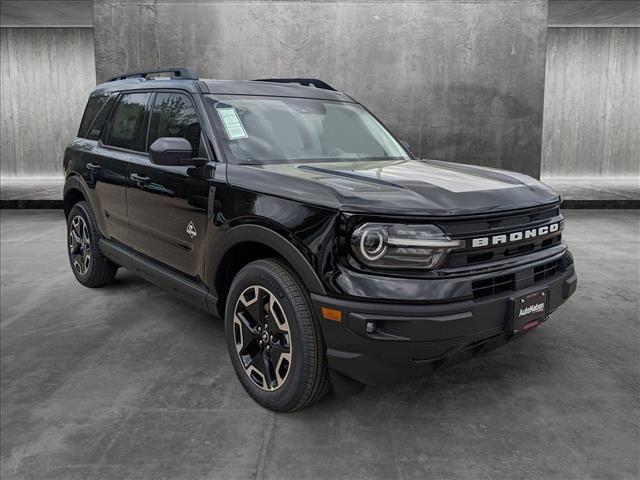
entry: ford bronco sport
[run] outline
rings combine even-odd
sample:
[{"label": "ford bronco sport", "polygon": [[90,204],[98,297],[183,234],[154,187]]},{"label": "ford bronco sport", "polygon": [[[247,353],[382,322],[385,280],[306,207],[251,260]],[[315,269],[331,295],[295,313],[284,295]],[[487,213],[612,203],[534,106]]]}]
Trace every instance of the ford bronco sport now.
[{"label": "ford bronco sport", "polygon": [[180,67],[125,74],[100,85],[91,94],[77,135],[64,154],[64,207],[68,225],[68,250],[71,267],[78,281],[88,287],[101,287],[112,281],[119,267],[127,268],[224,319],[227,345],[233,367],[246,391],[260,404],[276,411],[293,411],[313,404],[332,387],[340,393],[421,376],[490,350],[535,328],[574,293],[577,282],[572,257],[561,237],[564,224],[558,195],[545,185],[525,175],[489,168],[416,158],[374,116],[352,98],[315,79],[269,79],[253,81],[200,80],[191,69]]}]

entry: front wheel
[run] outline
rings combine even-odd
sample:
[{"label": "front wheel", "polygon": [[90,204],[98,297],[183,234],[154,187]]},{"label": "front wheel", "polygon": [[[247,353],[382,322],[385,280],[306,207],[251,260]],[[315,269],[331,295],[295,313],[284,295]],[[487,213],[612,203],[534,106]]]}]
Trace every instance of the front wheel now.
[{"label": "front wheel", "polygon": [[277,411],[290,412],[310,406],[321,398],[328,390],[329,382],[321,330],[313,317],[305,287],[287,265],[276,259],[254,261],[244,267],[233,280],[227,300],[225,312],[225,328],[228,348],[233,366],[240,381],[251,397],[264,407]]}]

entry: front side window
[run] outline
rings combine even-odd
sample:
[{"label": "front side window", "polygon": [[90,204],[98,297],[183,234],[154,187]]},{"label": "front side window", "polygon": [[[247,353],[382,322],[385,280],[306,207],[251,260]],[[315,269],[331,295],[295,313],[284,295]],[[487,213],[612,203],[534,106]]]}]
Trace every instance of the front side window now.
[{"label": "front side window", "polygon": [[243,164],[288,163],[298,163],[326,161],[360,161],[409,159],[407,153],[384,127],[360,105],[352,103],[313,99],[282,97],[255,97],[231,95],[207,95],[206,100],[214,121],[222,133],[221,138],[230,162]]},{"label": "front side window", "polygon": [[144,120],[150,93],[132,93],[123,95],[116,107],[106,141],[106,145],[137,151],[141,151],[143,147],[143,137],[146,132]]},{"label": "front side window", "polygon": [[157,93],[151,117],[149,132],[148,145],[151,145],[156,139],[164,137],[179,137],[187,139],[192,147],[194,157],[200,157],[199,153],[201,132],[200,125],[196,111],[189,97],[185,94],[173,93]]}]

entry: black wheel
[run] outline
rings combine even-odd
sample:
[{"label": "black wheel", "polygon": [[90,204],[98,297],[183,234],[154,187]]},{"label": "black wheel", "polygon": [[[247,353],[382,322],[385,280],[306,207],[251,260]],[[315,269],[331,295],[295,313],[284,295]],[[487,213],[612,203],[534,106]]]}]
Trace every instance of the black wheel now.
[{"label": "black wheel", "polygon": [[274,411],[289,412],[310,406],[328,392],[329,382],[321,330],[313,317],[305,287],[287,265],[277,259],[267,259],[253,262],[244,267],[233,280],[227,300],[225,312],[225,329],[228,347],[232,363],[238,377],[247,392],[261,405]]},{"label": "black wheel", "polygon": [[67,231],[69,259],[75,277],[83,285],[93,288],[104,286],[112,282],[117,272],[118,266],[103,256],[98,244],[99,236],[89,207],[86,202],[82,201],[74,205],[69,214],[67,221]]}]

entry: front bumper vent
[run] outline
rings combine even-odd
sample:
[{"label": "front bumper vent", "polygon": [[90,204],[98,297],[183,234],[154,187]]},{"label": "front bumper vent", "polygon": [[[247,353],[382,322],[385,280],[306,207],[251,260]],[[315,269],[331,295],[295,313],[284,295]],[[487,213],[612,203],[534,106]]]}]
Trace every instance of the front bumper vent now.
[{"label": "front bumper vent", "polygon": [[554,275],[559,271],[561,264],[561,260],[557,260],[534,268],[534,282],[539,282],[544,280]]},{"label": "front bumper vent", "polygon": [[[472,283],[473,298],[476,299],[491,296],[503,292],[513,291],[516,289],[515,274],[504,275],[476,281]],[[533,268],[533,280],[534,284],[545,280],[555,275],[561,271],[565,270],[562,259],[558,259],[538,266]]]},{"label": "front bumper vent", "polygon": [[489,296],[502,292],[515,290],[515,274],[511,274],[472,282],[473,298],[479,298]]}]

